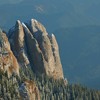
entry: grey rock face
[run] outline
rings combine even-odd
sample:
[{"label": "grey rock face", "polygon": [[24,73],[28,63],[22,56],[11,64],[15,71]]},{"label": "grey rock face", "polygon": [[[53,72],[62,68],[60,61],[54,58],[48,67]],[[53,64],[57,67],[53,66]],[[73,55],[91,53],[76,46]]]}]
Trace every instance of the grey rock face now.
[{"label": "grey rock face", "polygon": [[33,36],[32,34],[25,24],[23,24],[23,25],[25,32],[26,36],[25,37],[26,44],[28,49],[27,50],[28,54],[31,64],[32,68],[35,73],[39,73],[37,72],[42,73],[44,72],[45,74],[45,68],[44,70],[45,64],[44,66],[45,63],[43,62],[45,62],[41,51],[38,44],[36,40]]},{"label": "grey rock face", "polygon": [[9,34],[11,34],[9,38],[11,45],[12,49],[20,64],[28,65],[29,63],[28,56],[27,58],[26,46],[24,37],[25,35],[23,28],[23,27],[20,21],[18,21],[20,20],[16,21],[16,24],[13,30],[14,31],[9,31]]},{"label": "grey rock face", "polygon": [[49,76],[54,77],[56,79],[63,78],[63,72],[61,63],[59,54],[59,50],[57,42],[55,36],[53,35],[50,36],[47,32],[44,26],[40,23],[34,19],[30,19],[32,20],[30,22],[25,24],[18,21],[17,22],[14,29],[8,34],[10,34],[10,38],[9,36],[12,46],[13,50],[18,57],[17,58],[19,62],[24,64],[24,63],[28,64],[30,63],[32,68],[35,73],[44,74],[45,74]]}]

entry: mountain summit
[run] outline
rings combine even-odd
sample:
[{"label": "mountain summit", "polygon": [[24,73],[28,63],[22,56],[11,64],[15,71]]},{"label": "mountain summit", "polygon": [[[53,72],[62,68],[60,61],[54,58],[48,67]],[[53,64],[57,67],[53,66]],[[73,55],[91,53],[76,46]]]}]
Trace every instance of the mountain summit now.
[{"label": "mountain summit", "polygon": [[44,26],[36,20],[35,19],[31,19],[28,23],[21,23],[18,19],[16,22],[15,26],[13,28],[9,30],[8,36],[11,46],[12,50],[18,61],[21,66],[25,65],[27,67],[29,65],[30,65],[34,73],[39,74],[43,74],[47,75],[56,79],[63,78],[63,72],[61,63],[59,54],[59,50],[57,42],[55,37],[54,34],[50,35],[47,32]]},{"label": "mountain summit", "polygon": [[[9,30],[8,34],[8,38],[6,35],[1,29],[0,32],[0,91],[4,91],[2,92],[0,92],[0,99],[5,100],[13,100],[11,99],[18,100],[40,100],[41,94],[40,96],[40,91],[37,85],[37,76],[38,78],[42,76],[42,79],[44,76],[56,80],[62,80],[64,79],[62,67],[59,54],[59,50],[57,42],[55,37],[53,34],[51,35],[48,34],[44,26],[40,23],[34,19],[30,19],[32,20],[27,23],[21,23],[18,19],[16,22],[15,26]],[[1,87],[2,85],[2,89]]]}]

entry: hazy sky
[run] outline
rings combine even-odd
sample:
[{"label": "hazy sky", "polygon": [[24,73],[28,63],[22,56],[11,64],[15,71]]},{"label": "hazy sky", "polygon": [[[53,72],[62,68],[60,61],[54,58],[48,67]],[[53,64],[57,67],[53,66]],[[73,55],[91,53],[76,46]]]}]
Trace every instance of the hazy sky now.
[{"label": "hazy sky", "polygon": [[7,4],[14,4],[19,3],[25,0],[0,0],[0,5]]},{"label": "hazy sky", "polygon": [[[46,28],[50,28],[50,30],[55,30],[56,28],[51,25],[55,23],[57,23],[54,26],[67,27],[81,26],[86,25],[100,25],[100,15],[99,11],[100,7],[100,0],[0,0],[0,13],[1,11],[0,20],[1,23],[0,26],[3,27],[7,26],[6,27],[10,26],[18,19],[26,20],[34,17],[35,18],[41,22],[42,22],[48,27]],[[6,24],[9,23],[9,25]]]}]

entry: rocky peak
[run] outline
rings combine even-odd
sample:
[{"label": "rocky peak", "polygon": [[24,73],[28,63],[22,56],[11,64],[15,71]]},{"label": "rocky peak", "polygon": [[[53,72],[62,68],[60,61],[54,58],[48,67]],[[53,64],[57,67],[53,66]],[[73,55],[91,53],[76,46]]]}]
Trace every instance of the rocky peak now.
[{"label": "rocky peak", "polygon": [[20,47],[23,47],[24,43],[24,34],[22,25],[20,21],[18,20],[17,19],[15,27],[16,33],[15,40],[16,38],[18,43],[16,44],[19,44]]},{"label": "rocky peak", "polygon": [[48,34],[44,26],[36,20],[34,19],[32,19],[28,22],[30,23],[22,23],[18,20],[15,25],[13,29],[14,30],[9,31],[10,36],[9,37],[9,38],[11,45],[13,51],[18,61],[21,65],[26,65],[30,64],[33,71],[37,74],[45,74],[49,76],[54,77],[56,79],[63,78],[63,72],[61,63],[59,54],[59,50],[57,42],[55,36],[53,34],[51,35]]},{"label": "rocky peak", "polygon": [[[40,23],[36,20],[35,19],[31,19],[30,24],[27,25],[29,26],[32,33],[34,34],[38,32],[40,32],[36,35],[40,35],[41,34],[42,35],[47,35],[47,33],[45,27]],[[39,33],[40,33],[40,34],[39,34]]]},{"label": "rocky peak", "polygon": [[19,63],[19,64],[24,65],[28,65],[29,63],[29,59],[28,61],[26,50],[26,46],[24,38],[25,36],[23,27],[20,21],[18,20],[17,20],[15,25],[13,29],[14,30],[9,31],[10,37],[9,35],[9,39],[12,49],[12,50],[14,53]]}]

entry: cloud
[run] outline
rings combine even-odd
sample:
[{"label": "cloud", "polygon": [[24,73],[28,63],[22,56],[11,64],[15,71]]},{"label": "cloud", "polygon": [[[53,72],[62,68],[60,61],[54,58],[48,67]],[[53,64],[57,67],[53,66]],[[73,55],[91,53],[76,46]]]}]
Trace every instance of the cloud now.
[{"label": "cloud", "polygon": [[25,0],[0,0],[0,5],[9,4],[16,4],[21,2]]}]

